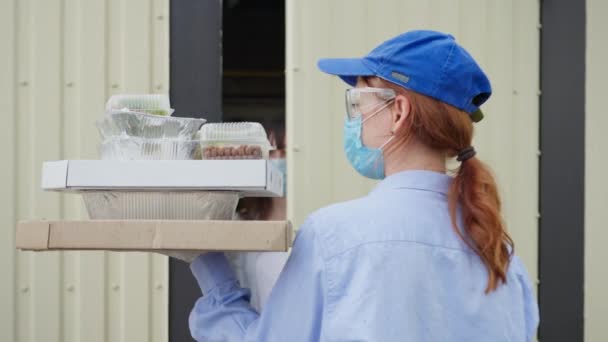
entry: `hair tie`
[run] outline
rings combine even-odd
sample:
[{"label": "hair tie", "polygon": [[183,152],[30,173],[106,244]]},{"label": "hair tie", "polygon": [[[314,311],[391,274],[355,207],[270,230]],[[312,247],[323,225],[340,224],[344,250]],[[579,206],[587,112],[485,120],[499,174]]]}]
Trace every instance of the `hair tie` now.
[{"label": "hair tie", "polygon": [[469,159],[475,156],[477,154],[476,153],[475,149],[471,146],[460,151],[457,156],[457,161],[462,162],[464,162]]}]

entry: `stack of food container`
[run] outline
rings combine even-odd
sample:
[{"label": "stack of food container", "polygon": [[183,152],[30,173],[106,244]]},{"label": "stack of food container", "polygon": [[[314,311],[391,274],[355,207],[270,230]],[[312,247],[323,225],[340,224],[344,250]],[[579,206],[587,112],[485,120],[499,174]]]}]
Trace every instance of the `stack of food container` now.
[{"label": "stack of food container", "polygon": [[196,131],[205,123],[205,119],[173,117],[168,96],[152,94],[148,95],[116,95],[111,97],[106,106],[106,116],[96,124],[101,136],[100,153],[101,159],[122,160],[179,160],[192,159],[199,144],[195,137]]},{"label": "stack of food container", "polygon": [[[178,160],[199,159],[202,154],[210,157],[204,159],[245,159],[245,156],[255,156],[259,159],[266,158],[270,147],[264,130],[261,125],[253,123],[235,124],[206,124],[201,131],[202,140],[198,138],[198,131],[206,120],[202,119],[173,117],[168,97],[164,95],[116,95],[111,97],[106,106],[106,116],[96,124],[101,136],[100,153],[102,160]],[[83,197],[91,219],[166,219],[199,220],[205,219],[226,220],[232,219],[239,197],[238,192],[224,191],[150,191],[105,190],[84,192]],[[210,149],[214,151],[214,157],[221,154],[222,158],[211,157]],[[175,177],[179,177],[180,170],[175,170]],[[238,149],[241,157],[235,154]]]},{"label": "stack of food container", "polygon": [[16,235],[16,245],[22,250],[81,250],[172,251],[170,255],[189,261],[201,250],[246,251],[286,251],[292,240],[292,227],[288,221],[258,222],[250,221],[231,224],[224,222],[233,218],[240,196],[281,196],[284,178],[279,169],[267,161],[271,147],[264,129],[259,123],[223,123],[205,124],[205,119],[192,119],[173,116],[168,97],[161,95],[121,95],[110,98],[103,118],[97,124],[101,137],[100,152],[102,160],[61,160],[44,162],[42,170],[42,186],[44,190],[75,193],[83,196],[91,221],[59,221],[37,220],[19,223]]}]

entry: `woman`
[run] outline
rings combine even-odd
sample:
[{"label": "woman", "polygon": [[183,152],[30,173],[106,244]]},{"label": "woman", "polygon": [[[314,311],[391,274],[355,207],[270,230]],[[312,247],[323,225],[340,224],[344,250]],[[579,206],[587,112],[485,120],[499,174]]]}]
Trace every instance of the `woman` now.
[{"label": "woman", "polygon": [[[496,184],[488,169],[476,156],[472,145],[473,122],[482,118],[479,108],[492,94],[489,80],[470,55],[449,35],[431,31],[411,31],[386,41],[362,59],[326,59],[319,62],[320,70],[340,77],[354,88],[347,91],[347,116],[344,128],[344,146],[347,159],[362,176],[382,180],[368,196],[322,209],[312,214],[300,229],[291,254],[261,314],[250,308],[247,290],[239,287],[223,255],[217,253],[202,255],[192,263],[191,268],[205,296],[198,300],[190,316],[191,332],[196,339],[204,341],[528,341],[533,338],[538,322],[538,310],[525,269],[513,252],[513,244],[503,224]],[[454,176],[446,175],[446,158],[456,158],[461,164]]]}]

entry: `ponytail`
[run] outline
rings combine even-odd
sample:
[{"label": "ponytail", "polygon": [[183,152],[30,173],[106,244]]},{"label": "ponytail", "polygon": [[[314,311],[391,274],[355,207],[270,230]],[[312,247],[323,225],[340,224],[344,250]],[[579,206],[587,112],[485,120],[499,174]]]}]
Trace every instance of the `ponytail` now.
[{"label": "ponytail", "polygon": [[[505,229],[500,212],[501,205],[497,188],[494,178],[486,165],[477,158],[473,157],[462,162],[460,167],[450,187],[448,195],[448,201],[451,219],[456,232],[479,256],[488,270],[488,283],[486,289],[486,294],[496,289],[500,283],[505,283],[507,271],[514,245],[512,240]],[[461,208],[463,225],[462,232],[457,226],[456,215],[458,204]]]}]

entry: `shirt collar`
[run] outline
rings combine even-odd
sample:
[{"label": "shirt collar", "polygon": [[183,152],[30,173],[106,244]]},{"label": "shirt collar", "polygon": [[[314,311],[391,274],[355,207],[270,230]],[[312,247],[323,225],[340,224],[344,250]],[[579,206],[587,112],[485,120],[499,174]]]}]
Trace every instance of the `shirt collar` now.
[{"label": "shirt collar", "polygon": [[416,170],[409,170],[396,173],[386,178],[377,185],[371,193],[377,193],[397,189],[411,189],[436,192],[438,193],[447,194],[453,178],[446,174],[432,171]]}]

